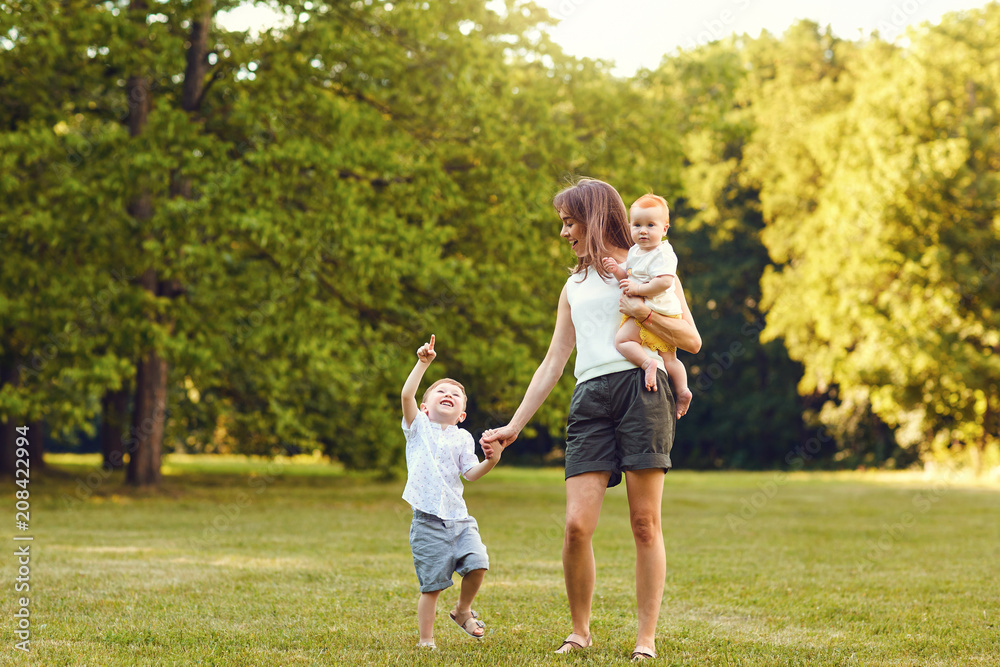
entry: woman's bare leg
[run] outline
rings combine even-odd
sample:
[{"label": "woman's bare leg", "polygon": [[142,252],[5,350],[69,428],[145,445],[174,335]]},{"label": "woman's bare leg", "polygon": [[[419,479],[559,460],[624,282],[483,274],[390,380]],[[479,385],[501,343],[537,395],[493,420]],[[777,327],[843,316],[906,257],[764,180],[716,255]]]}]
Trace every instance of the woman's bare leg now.
[{"label": "woman's bare leg", "polygon": [[638,627],[637,646],[655,647],[655,637],[665,581],[666,563],[661,521],[661,506],[665,471],[659,468],[625,472],[631,525],[637,553],[636,564],[636,586],[638,613]]},{"label": "woman's bare leg", "polygon": [[567,494],[566,523],[563,550],[564,574],[574,633],[589,641],[590,637],[589,626],[592,600],[596,579],[596,568],[592,545],[592,537],[597,524],[603,499],[610,476],[610,472],[592,472],[573,476],[566,480]]}]

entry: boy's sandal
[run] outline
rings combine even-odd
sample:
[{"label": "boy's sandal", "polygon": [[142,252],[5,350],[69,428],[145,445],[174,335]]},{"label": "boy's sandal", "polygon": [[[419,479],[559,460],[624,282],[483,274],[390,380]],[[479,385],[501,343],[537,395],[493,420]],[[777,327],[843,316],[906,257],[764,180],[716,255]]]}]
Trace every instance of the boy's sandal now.
[{"label": "boy's sandal", "polygon": [[630,658],[632,662],[637,662],[649,659],[655,659],[656,655],[655,650],[651,648],[643,646],[636,646],[635,650],[632,653]]},{"label": "boy's sandal", "polygon": [[422,642],[422,641],[417,644],[417,648],[425,648],[431,650],[436,650],[436,645],[433,641],[427,642]]},{"label": "boy's sandal", "polygon": [[[457,613],[454,610],[449,613],[450,618],[467,634],[473,638],[480,639],[485,635],[485,625],[482,621],[478,620],[478,615],[475,611],[469,610],[468,616],[464,622],[459,622]],[[473,623],[472,629],[483,629],[483,633],[477,634],[469,629],[468,625],[471,620]]]},{"label": "boy's sandal", "polygon": [[575,633],[571,633],[563,642],[559,649],[554,652],[558,654],[563,654],[578,650],[589,648],[593,642],[592,637],[585,639],[581,636]]}]

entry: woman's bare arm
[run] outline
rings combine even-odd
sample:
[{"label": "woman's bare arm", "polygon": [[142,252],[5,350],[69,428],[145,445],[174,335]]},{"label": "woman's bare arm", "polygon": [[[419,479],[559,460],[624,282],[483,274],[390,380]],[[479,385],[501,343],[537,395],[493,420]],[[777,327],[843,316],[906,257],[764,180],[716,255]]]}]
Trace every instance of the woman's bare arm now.
[{"label": "woman's bare arm", "polygon": [[488,430],[480,440],[482,445],[498,445],[505,447],[513,442],[547,397],[560,378],[576,343],[575,330],[571,317],[565,286],[560,296],[555,327],[549,348],[543,360],[535,372],[520,404],[508,425],[497,429]]},{"label": "woman's bare arm", "polygon": [[693,353],[700,351],[702,344],[702,340],[686,300],[681,282],[679,278],[674,281],[674,290],[680,301],[682,309],[682,319],[671,318],[654,312],[650,316],[651,310],[641,298],[624,296],[620,299],[620,312],[644,322],[644,326],[657,336],[681,349]]}]

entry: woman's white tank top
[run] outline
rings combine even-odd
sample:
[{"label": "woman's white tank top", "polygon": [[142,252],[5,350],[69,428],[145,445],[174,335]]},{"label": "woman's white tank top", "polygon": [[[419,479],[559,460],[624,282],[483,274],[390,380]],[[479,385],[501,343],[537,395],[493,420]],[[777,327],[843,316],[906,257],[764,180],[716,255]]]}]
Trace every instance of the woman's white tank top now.
[{"label": "woman's white tank top", "polygon": [[[576,357],[574,373],[578,384],[599,376],[630,369],[636,367],[617,351],[614,340],[623,318],[618,309],[621,292],[617,281],[613,278],[609,281],[604,280],[596,270],[592,268],[587,270],[586,276],[582,281],[579,273],[571,275],[566,282],[567,296],[576,335]],[[658,365],[663,369],[663,364],[658,354],[644,347],[648,355],[656,360]]]}]

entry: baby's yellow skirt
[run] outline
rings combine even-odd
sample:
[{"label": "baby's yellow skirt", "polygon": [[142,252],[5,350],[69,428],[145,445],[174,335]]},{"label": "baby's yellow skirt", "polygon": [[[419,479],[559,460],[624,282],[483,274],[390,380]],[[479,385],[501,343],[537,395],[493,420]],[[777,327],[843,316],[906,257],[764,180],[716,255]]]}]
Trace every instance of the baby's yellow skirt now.
[{"label": "baby's yellow skirt", "polygon": [[[668,343],[644,327],[636,317],[636,322],[639,326],[641,344],[656,352],[676,352],[676,347]],[[680,313],[675,315],[664,315],[667,317],[678,319],[683,319]],[[622,320],[622,325],[630,318],[626,314]]]}]

